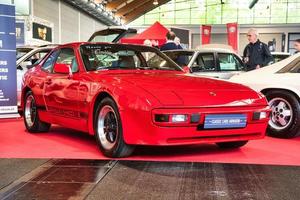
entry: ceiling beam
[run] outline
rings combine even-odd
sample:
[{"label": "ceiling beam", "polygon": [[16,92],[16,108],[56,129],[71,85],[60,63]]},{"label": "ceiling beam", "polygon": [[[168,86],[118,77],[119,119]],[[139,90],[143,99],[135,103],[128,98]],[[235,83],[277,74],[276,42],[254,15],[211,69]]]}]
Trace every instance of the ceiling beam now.
[{"label": "ceiling beam", "polygon": [[127,2],[129,0],[114,0],[112,1],[107,3],[106,5],[106,9],[109,10],[114,10],[120,6],[122,4]]},{"label": "ceiling beam", "polygon": [[154,1],[149,1],[142,5],[134,9],[129,13],[125,14],[123,17],[123,19],[125,22],[127,24],[141,16],[146,13],[147,13],[152,10],[170,1],[171,0],[158,0],[158,5],[154,5],[153,2]]},{"label": "ceiling beam", "polygon": [[154,0],[135,0],[127,4],[119,9],[118,9],[116,14],[119,16],[122,16],[130,12],[140,6],[148,2],[149,1],[153,2],[152,1]]}]

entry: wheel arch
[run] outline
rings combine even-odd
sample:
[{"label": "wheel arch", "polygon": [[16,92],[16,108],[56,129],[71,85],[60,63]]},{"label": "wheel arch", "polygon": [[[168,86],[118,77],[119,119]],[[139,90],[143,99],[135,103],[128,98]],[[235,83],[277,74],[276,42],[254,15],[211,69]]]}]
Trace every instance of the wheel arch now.
[{"label": "wheel arch", "polygon": [[118,106],[118,104],[115,99],[109,92],[105,91],[100,91],[95,97],[91,107],[92,111],[90,115],[89,116],[89,124],[88,122],[89,130],[89,134],[94,135],[94,120],[96,112],[97,106],[104,98],[108,97],[111,98]]},{"label": "wheel arch", "polygon": [[21,110],[23,110],[25,97],[27,93],[27,92],[32,91],[31,88],[30,88],[27,86],[26,86],[22,89],[21,98],[21,103],[20,107],[21,105]]},{"label": "wheel arch", "polygon": [[298,94],[292,90],[290,89],[276,88],[264,88],[266,89],[262,89],[260,92],[265,95],[270,91],[283,91],[288,92],[294,95],[297,99],[300,104],[300,98]]}]

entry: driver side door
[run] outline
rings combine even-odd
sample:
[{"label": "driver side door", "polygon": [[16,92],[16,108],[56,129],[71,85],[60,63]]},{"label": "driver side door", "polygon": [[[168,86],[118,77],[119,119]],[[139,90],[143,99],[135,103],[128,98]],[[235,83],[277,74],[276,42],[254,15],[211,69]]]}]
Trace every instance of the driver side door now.
[{"label": "driver side door", "polygon": [[[67,127],[74,128],[74,123],[78,122],[80,118],[80,115],[78,103],[78,91],[80,83],[78,79],[78,70],[77,59],[74,52],[74,49],[70,47],[71,48],[61,48],[55,61],[53,65],[53,69],[51,73],[49,73],[45,80],[44,87],[44,98],[46,105],[47,110],[51,115],[53,123],[62,124]],[[68,66],[70,70],[70,73],[60,73],[56,72],[55,67],[62,64]]]}]

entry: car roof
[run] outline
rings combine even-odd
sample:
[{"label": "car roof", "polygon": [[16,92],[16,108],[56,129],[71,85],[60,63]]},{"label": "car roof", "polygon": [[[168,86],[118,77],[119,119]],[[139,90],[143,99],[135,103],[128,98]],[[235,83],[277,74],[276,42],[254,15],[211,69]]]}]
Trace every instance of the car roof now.
[{"label": "car roof", "polygon": [[227,49],[217,48],[201,48],[197,49],[191,49],[187,50],[183,49],[170,50],[162,51],[165,52],[199,52],[204,53],[202,52],[206,53],[205,52],[211,53],[215,52],[224,53],[232,53],[236,54],[235,52]]},{"label": "car roof", "polygon": [[141,50],[145,50],[150,49],[148,50],[153,50],[160,51],[157,48],[149,46],[147,46],[139,44],[126,44],[116,43],[100,42],[71,42],[73,43],[68,43],[60,45],[59,45],[56,47],[62,48],[66,46],[73,46],[78,47],[82,45],[105,45],[122,46],[126,46],[139,49]]}]

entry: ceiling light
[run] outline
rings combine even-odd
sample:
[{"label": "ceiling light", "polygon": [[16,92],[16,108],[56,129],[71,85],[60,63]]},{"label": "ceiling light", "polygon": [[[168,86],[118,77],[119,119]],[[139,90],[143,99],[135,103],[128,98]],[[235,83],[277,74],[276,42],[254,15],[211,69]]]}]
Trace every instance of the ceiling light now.
[{"label": "ceiling light", "polygon": [[156,0],[154,0],[153,3],[153,5],[158,5],[158,1]]}]

